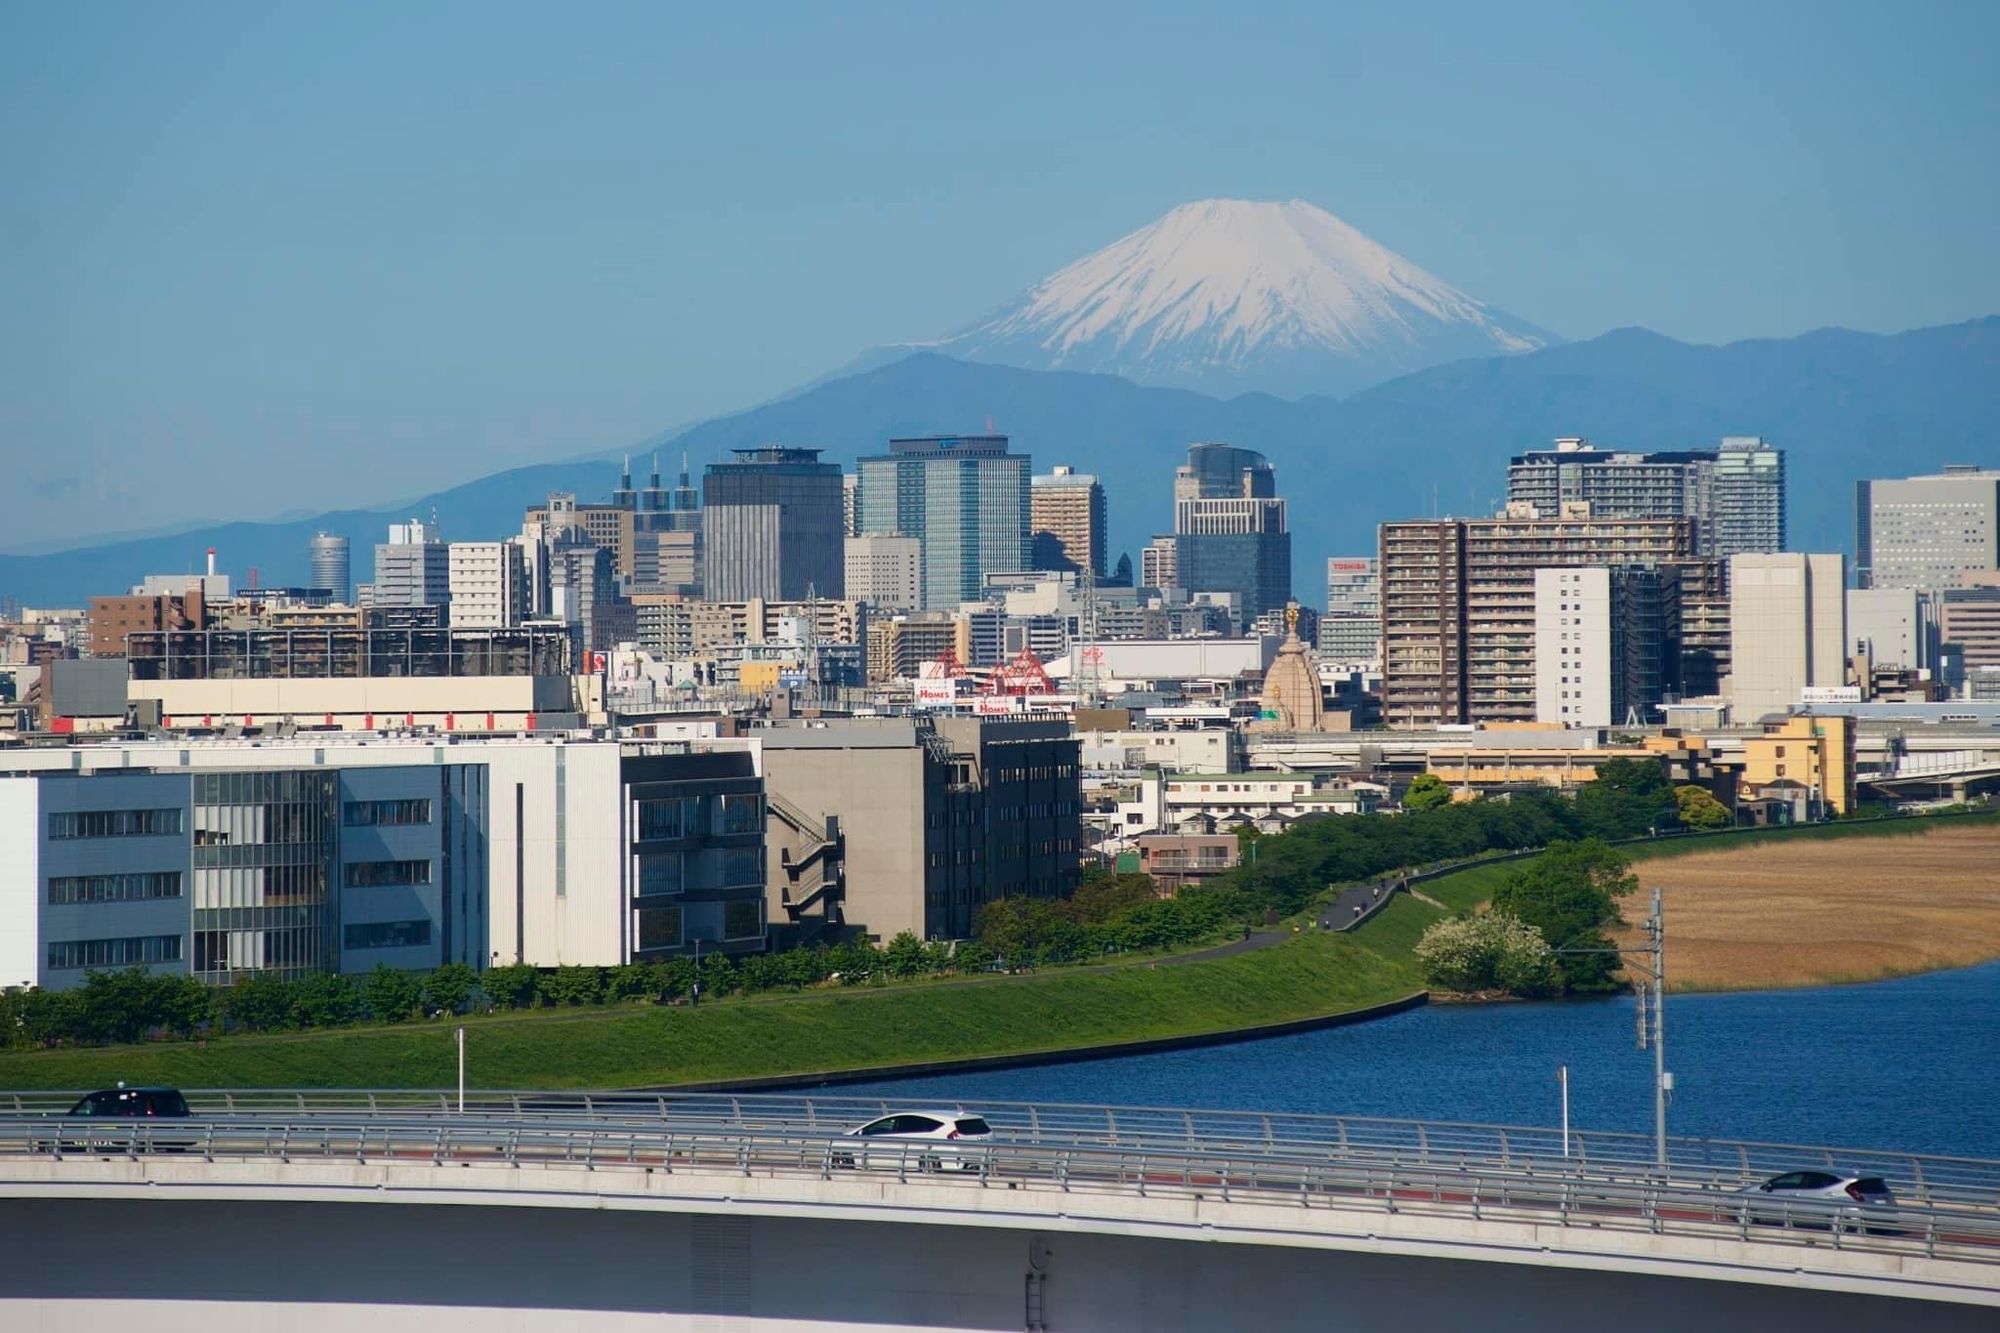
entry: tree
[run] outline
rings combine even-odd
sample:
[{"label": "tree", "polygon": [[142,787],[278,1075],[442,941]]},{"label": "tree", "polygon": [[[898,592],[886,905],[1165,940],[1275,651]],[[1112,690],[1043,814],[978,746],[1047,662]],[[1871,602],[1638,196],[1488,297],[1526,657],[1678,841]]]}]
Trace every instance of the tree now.
[{"label": "tree", "polygon": [[361,990],[367,1009],[376,1022],[399,1023],[410,1018],[418,1009],[422,993],[421,984],[413,974],[379,964],[362,982]]},{"label": "tree", "polygon": [[1552,950],[1538,928],[1506,914],[1492,913],[1480,916],[1451,919],[1432,924],[1413,951],[1429,986],[1437,989],[1463,992],[1498,989],[1529,997],[1553,994],[1561,989],[1561,976]]},{"label": "tree", "polygon": [[1100,870],[1096,875],[1087,875],[1069,901],[1074,918],[1086,925],[1110,921],[1159,899],[1153,877],[1137,872],[1108,873]]},{"label": "tree", "polygon": [[1680,822],[1688,828],[1703,831],[1727,828],[1733,825],[1733,818],[1729,810],[1705,788],[1691,784],[1677,786],[1674,790]]},{"label": "tree", "polygon": [[537,968],[524,964],[510,964],[491,968],[481,978],[481,987],[492,1002],[500,1008],[521,1009],[534,1007],[538,993],[540,977]]},{"label": "tree", "polygon": [[1679,827],[1678,808],[1674,793],[1660,761],[1648,759],[1612,758],[1597,766],[1593,780],[1580,788],[1574,801],[1583,832],[1595,838],[1612,839],[1635,837]]},{"label": "tree", "polygon": [[1597,838],[1576,842],[1558,841],[1509,877],[1494,895],[1493,910],[1538,928],[1550,947],[1557,951],[1565,988],[1580,991],[1604,991],[1616,988],[1617,956],[1611,953],[1561,953],[1565,950],[1609,950],[1612,944],[1602,927],[1620,923],[1616,899],[1638,888],[1627,858]]},{"label": "tree", "polygon": [[357,1021],[363,1009],[363,994],[350,978],[336,973],[313,973],[299,979],[291,988],[291,1018],[296,1027],[319,1028],[344,1026]]},{"label": "tree", "polygon": [[1406,810],[1421,812],[1436,809],[1450,804],[1452,800],[1451,788],[1441,779],[1432,773],[1416,775],[1405,792],[1402,803]]},{"label": "tree", "polygon": [[604,982],[601,968],[585,966],[563,966],[542,977],[540,989],[542,995],[553,1005],[594,1005],[603,1002]]},{"label": "tree", "polygon": [[921,974],[924,966],[923,944],[913,932],[905,930],[894,937],[883,951],[883,966],[889,976],[900,979],[912,978]]},{"label": "tree", "polygon": [[238,1026],[255,1031],[278,1031],[294,1027],[294,999],[291,985],[270,972],[254,972],[240,978],[221,995],[221,1009]]},{"label": "tree", "polygon": [[478,976],[470,967],[462,963],[447,963],[432,971],[424,978],[422,992],[423,1004],[428,1011],[439,1011],[447,1015],[460,1013],[468,1007],[478,983]]}]

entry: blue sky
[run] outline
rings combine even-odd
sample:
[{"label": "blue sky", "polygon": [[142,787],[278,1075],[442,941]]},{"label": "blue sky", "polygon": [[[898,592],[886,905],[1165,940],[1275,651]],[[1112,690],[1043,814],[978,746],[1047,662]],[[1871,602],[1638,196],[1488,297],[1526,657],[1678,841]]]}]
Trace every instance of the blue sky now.
[{"label": "blue sky", "polygon": [[1994,233],[2000,102],[1991,66],[2000,13],[1994,4],[1499,5],[749,6],[428,4],[324,7],[213,4],[8,6],[0,14],[0,447],[23,496],[0,543],[393,499],[504,466],[603,449],[780,392],[881,343],[946,333],[1066,262],[1189,198],[1308,198],[1480,298],[1574,338],[1633,323],[1699,342],[1794,333],[1830,323],[1885,331],[2000,312]]}]

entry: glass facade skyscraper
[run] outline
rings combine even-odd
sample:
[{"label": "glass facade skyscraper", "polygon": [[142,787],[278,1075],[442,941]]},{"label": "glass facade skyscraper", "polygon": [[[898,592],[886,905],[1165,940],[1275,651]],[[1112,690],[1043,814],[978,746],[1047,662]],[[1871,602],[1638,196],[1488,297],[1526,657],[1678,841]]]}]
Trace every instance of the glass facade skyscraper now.
[{"label": "glass facade skyscraper", "polygon": [[1275,470],[1262,453],[1218,443],[1202,443],[1189,447],[1188,462],[1177,470],[1175,485],[1176,584],[1191,593],[1229,593],[1235,597],[1235,619],[1245,627],[1267,611],[1284,607],[1291,598],[1291,548],[1285,501],[1276,497]]},{"label": "glass facade skyscraper", "polygon": [[892,438],[888,454],[860,459],[858,525],[862,535],[900,535],[920,538],[923,548],[923,608],[948,609],[980,597],[984,574],[1030,569],[1030,458],[1009,453],[1008,436]]}]

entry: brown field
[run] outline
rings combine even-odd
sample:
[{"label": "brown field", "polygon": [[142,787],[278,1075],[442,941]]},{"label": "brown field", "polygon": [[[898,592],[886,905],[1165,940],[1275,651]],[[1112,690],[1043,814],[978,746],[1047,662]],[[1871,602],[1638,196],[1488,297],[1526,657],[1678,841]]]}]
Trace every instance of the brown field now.
[{"label": "brown field", "polygon": [[[1673,990],[1714,990],[1795,986],[1870,980],[1973,964],[2000,957],[2000,824],[1935,829],[1918,836],[1864,837],[1754,845],[1635,863],[1641,890],[1621,903],[1624,916],[1635,922],[1647,915],[1653,886],[1662,888],[1667,928],[1667,980]],[[1638,933],[1629,927],[1614,932],[1621,944],[1632,943]]]}]

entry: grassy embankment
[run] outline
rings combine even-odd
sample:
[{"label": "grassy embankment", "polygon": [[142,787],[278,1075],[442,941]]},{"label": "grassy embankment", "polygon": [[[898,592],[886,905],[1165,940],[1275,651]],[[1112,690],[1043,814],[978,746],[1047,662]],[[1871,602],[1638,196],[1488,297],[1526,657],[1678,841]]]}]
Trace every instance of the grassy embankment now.
[{"label": "grassy embankment", "polygon": [[[1351,934],[1307,932],[1274,947],[1206,961],[1060,969],[1033,974],[715,1000],[698,1008],[639,1006],[513,1013],[466,1020],[470,1081],[481,1087],[599,1087],[672,1084],[862,1069],[925,1061],[1025,1053],[1214,1032],[1335,1014],[1395,1000],[1423,989],[1409,952],[1427,924],[1445,914],[1430,905],[1403,898]],[[87,1087],[122,1080],[196,1086],[444,1087],[456,1077],[450,1021],[175,1043],[0,1054],[0,1087]]]},{"label": "grassy embankment", "polygon": [[[1674,990],[1703,991],[1842,984],[1965,966],[2000,958],[2000,813],[1922,819],[1867,821],[1628,844],[1621,849],[1633,858],[1642,893],[1621,904],[1633,923],[1646,915],[1651,887],[1661,887],[1668,926],[1668,982]],[[1511,865],[1477,866],[1419,887],[1421,892],[1448,897],[1454,906],[1487,899],[1512,870]],[[1636,943],[1638,931],[1631,926],[1611,933],[1622,943]]]}]

